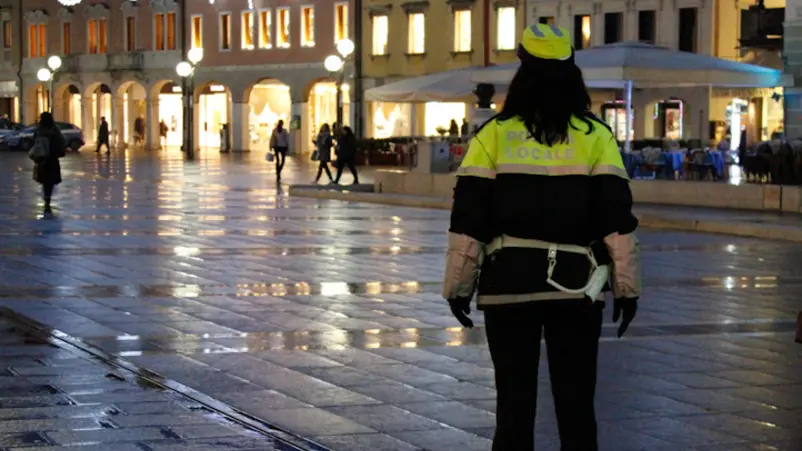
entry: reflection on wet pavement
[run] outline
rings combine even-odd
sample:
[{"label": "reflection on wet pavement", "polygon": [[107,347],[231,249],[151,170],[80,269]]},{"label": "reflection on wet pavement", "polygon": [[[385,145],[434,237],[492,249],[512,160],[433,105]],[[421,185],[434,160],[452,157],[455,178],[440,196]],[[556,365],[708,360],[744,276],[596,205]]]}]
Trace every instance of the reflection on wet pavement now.
[{"label": "reflection on wet pavement", "polygon": [[[271,169],[258,156],[209,155],[191,164],[169,154],[115,155],[109,160],[74,155],[64,160],[65,180],[56,197],[57,220],[39,220],[36,191],[24,156],[2,154],[0,168],[0,304],[215,398],[278,427],[299,433],[336,450],[487,450],[495,421],[492,367],[487,353],[481,315],[474,313],[477,329],[459,329],[439,295],[446,242],[447,212],[291,198],[277,192]],[[797,450],[802,440],[802,348],[791,341],[802,288],[800,246],[718,236],[643,231],[646,296],[626,341],[613,338],[614,327],[607,322],[600,351],[599,412],[602,450],[757,449]],[[544,363],[538,426],[538,449],[557,450],[556,432]],[[311,168],[296,165],[285,179],[309,181]]]}]

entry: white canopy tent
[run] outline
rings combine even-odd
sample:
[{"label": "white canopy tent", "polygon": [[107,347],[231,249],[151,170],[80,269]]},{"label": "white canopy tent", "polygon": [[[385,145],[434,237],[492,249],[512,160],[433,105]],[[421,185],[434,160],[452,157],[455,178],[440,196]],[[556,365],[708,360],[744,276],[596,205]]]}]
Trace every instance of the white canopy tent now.
[{"label": "white canopy tent", "polygon": [[[459,101],[470,101],[476,85],[472,80],[473,69],[460,69],[409,78],[365,90],[365,98],[369,101],[396,102],[425,102],[438,101],[442,102]],[[509,83],[499,83],[505,85]]]},{"label": "white canopy tent", "polygon": [[[634,42],[621,42],[577,51],[575,55],[577,65],[581,68],[588,87],[605,87],[625,90],[626,111],[631,111],[633,88],[687,87],[705,86],[718,87],[756,87],[771,88],[783,85],[782,74],[779,70],[703,55],[675,50],[649,44]],[[473,83],[508,84],[519,67],[519,63],[511,63],[473,71]],[[625,148],[628,152],[631,145],[628,132]],[[626,128],[630,127],[630,115],[626,114]]]}]

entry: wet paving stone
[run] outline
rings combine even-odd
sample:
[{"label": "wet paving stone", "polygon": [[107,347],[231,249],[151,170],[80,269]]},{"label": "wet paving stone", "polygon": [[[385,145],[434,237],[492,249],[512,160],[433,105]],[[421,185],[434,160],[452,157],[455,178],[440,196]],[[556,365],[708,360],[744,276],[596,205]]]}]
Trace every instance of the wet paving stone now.
[{"label": "wet paving stone", "polygon": [[[157,154],[71,155],[63,160],[64,180],[55,197],[56,218],[44,220],[39,213],[38,187],[30,179],[30,163],[24,155],[0,153],[0,305],[272,424],[309,437],[335,451],[428,449],[434,451],[489,450],[495,421],[494,382],[481,314],[473,313],[476,329],[461,330],[440,297],[449,212],[293,198],[274,182],[274,170],[256,155],[201,154],[197,162],[185,162],[177,151]],[[792,342],[802,292],[802,246],[732,237],[643,230],[641,234],[646,292],[626,339],[617,339],[608,306],[601,340],[597,402],[602,451],[752,450],[801,450],[802,346]],[[174,395],[86,369],[85,360],[39,340],[0,333],[0,422],[8,425],[0,448],[54,450],[281,450]],[[541,365],[536,433],[539,451],[559,450],[546,362]],[[313,168],[291,160],[285,181],[309,181]]]}]

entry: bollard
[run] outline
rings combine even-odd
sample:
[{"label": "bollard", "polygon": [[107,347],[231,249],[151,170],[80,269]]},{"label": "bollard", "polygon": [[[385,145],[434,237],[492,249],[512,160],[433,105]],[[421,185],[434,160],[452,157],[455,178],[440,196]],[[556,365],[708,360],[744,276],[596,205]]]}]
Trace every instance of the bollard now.
[{"label": "bollard", "polygon": [[800,312],[797,318],[795,341],[798,343],[802,343],[802,312]]}]

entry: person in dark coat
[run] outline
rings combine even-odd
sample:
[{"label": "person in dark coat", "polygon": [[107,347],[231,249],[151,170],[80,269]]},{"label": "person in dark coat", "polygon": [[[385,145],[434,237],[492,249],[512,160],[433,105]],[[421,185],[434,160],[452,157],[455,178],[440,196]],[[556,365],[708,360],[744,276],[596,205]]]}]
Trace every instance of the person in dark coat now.
[{"label": "person in dark coat", "polygon": [[61,183],[62,180],[59,159],[65,156],[66,150],[66,143],[64,138],[59,130],[56,126],[52,115],[48,112],[43,112],[40,117],[39,124],[34,140],[35,143],[40,142],[40,138],[46,139],[49,152],[48,157],[35,159],[33,179],[42,185],[43,190],[44,210],[44,214],[51,214],[51,200],[53,192],[55,186]]},{"label": "person in dark coat", "polygon": [[354,179],[354,184],[359,184],[355,163],[357,144],[356,138],[351,128],[347,126],[344,126],[338,144],[336,152],[337,156],[337,174],[334,183],[338,184],[342,175],[344,168],[348,167]]},{"label": "person in dark coat", "polygon": [[101,121],[98,132],[97,144],[96,153],[100,152],[102,146],[105,145],[107,150],[106,154],[110,153],[109,136],[109,125],[105,117],[101,117]]},{"label": "person in dark coat", "polygon": [[323,123],[315,142],[318,154],[319,165],[315,181],[315,183],[318,183],[324,170],[330,181],[333,182],[333,178],[328,166],[331,160],[331,150],[333,143],[332,144],[333,139],[331,135],[331,130],[328,124]]}]

